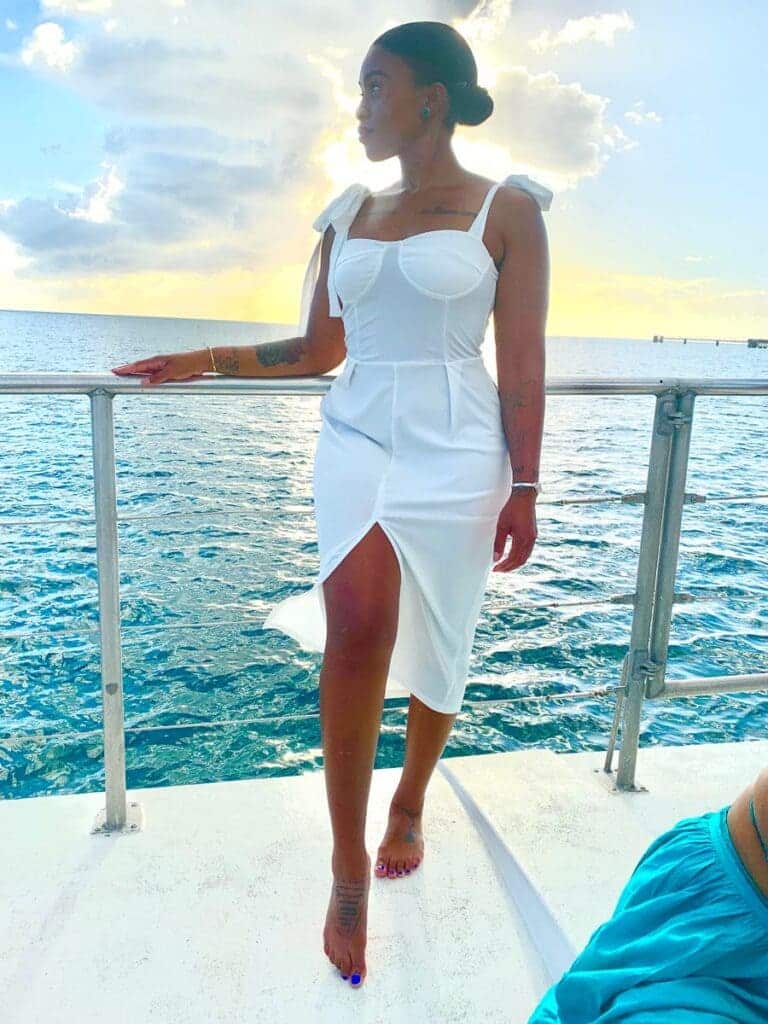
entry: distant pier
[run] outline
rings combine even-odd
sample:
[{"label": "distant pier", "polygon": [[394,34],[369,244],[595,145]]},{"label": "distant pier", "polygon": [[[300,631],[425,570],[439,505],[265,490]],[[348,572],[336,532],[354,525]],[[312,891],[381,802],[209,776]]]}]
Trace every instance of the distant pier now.
[{"label": "distant pier", "polygon": [[768,339],[752,338],[746,339],[708,338],[701,338],[693,336],[686,337],[678,336],[665,336],[657,334],[653,336],[653,343],[661,343],[667,340],[682,340],[685,345],[689,339],[697,341],[713,342],[717,345],[722,343],[733,344],[745,344],[751,348],[768,348]]}]

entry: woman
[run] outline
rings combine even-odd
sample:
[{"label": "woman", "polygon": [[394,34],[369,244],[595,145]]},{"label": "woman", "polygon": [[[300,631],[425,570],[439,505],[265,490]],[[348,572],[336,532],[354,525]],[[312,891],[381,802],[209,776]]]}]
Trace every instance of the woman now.
[{"label": "woman", "polygon": [[[319,685],[326,786],[334,841],[332,869],[334,879],[324,933],[325,953],[356,988],[365,978],[367,904],[371,865],[364,838],[368,797],[385,695],[410,693],[405,762],[375,866],[377,877],[399,878],[416,870],[423,856],[422,813],[426,789],[462,703],[472,642],[489,571],[509,571],[526,563],[537,537],[535,510],[544,407],[544,339],[548,286],[548,251],[541,209],[548,209],[553,193],[520,174],[501,184],[468,172],[457,161],[450,144],[455,123],[479,124],[492,114],[493,102],[477,81],[476,63],[465,40],[446,23],[414,22],[395,27],[375,39],[361,67],[360,137],[370,160],[399,157],[403,180],[379,195],[356,183],[337,196],[313,223],[322,234],[306,272],[300,337],[250,348],[216,348],[210,352],[161,356],[116,368],[115,372],[149,373],[149,384],[198,376],[207,369],[240,376],[317,375],[347,362],[323,399],[313,481],[321,565],[315,586],[276,605],[263,623],[324,654]],[[480,349],[493,308],[499,388],[485,370]]]},{"label": "woman", "polygon": [[546,994],[527,1024],[730,1024],[764,1024],[768,1019],[768,768],[727,807],[682,820],[650,844],[624,889],[611,918],[596,930],[564,976]]}]

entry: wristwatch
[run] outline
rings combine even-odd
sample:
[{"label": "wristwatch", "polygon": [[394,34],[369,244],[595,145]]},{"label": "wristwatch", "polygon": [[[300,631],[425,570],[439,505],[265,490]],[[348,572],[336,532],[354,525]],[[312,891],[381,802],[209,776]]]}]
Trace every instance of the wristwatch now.
[{"label": "wristwatch", "polygon": [[530,488],[534,490],[537,496],[541,493],[542,488],[540,482],[515,481],[512,485],[512,491],[516,488]]}]

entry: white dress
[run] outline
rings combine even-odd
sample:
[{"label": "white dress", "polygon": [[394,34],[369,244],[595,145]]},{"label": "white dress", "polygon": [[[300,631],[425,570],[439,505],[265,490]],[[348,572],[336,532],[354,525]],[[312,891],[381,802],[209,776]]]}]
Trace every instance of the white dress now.
[{"label": "white dress", "polygon": [[[457,713],[462,703],[475,631],[493,560],[493,544],[498,516],[509,495],[512,477],[497,388],[479,353],[494,304],[498,271],[482,239],[488,211],[499,184],[516,186],[532,194],[544,211],[550,207],[552,192],[524,175],[513,175],[491,186],[470,229],[436,229],[393,242],[346,236],[369,189],[353,183],[327,206],[312,225],[321,233],[332,223],[335,230],[328,275],[329,312],[344,319],[347,354],[344,367],[322,399],[313,474],[313,491],[320,564],[314,585],[273,605],[262,626],[285,632],[306,648],[323,652],[327,633],[323,582],[377,522],[391,541],[401,572],[399,619],[386,688],[386,697],[414,695],[436,712]],[[302,296],[302,331],[305,326],[319,263],[320,238],[308,266]]]}]

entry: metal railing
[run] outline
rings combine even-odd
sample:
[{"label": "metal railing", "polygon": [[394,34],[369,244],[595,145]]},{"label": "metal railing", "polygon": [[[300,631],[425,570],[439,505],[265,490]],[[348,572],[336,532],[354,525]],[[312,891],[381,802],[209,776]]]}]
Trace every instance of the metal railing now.
[{"label": "metal railing", "polygon": [[[629,650],[622,662],[620,685],[575,693],[516,697],[493,701],[464,702],[483,704],[616,694],[616,706],[603,770],[610,774],[619,726],[622,740],[614,788],[619,791],[639,791],[635,779],[641,715],[644,700],[768,689],[768,672],[665,681],[668,642],[673,605],[693,598],[674,591],[682,516],[685,504],[706,502],[707,497],[685,492],[695,396],[768,396],[768,380],[667,379],[548,378],[546,388],[547,395],[655,395],[655,401],[646,490],[613,498],[583,499],[539,499],[539,504],[561,504],[617,500],[644,505],[635,592],[611,598],[614,602],[634,605]],[[232,394],[322,395],[334,381],[332,376],[297,378],[247,379],[218,377],[187,382],[170,382],[148,390],[135,378],[121,378],[111,374],[59,373],[0,373],[0,394],[83,394],[90,398],[97,556],[106,803],[98,831],[125,828],[131,816],[126,802],[125,731],[123,696],[113,405],[115,395]],[[714,500],[742,500],[768,497],[761,493],[730,495]]]}]

